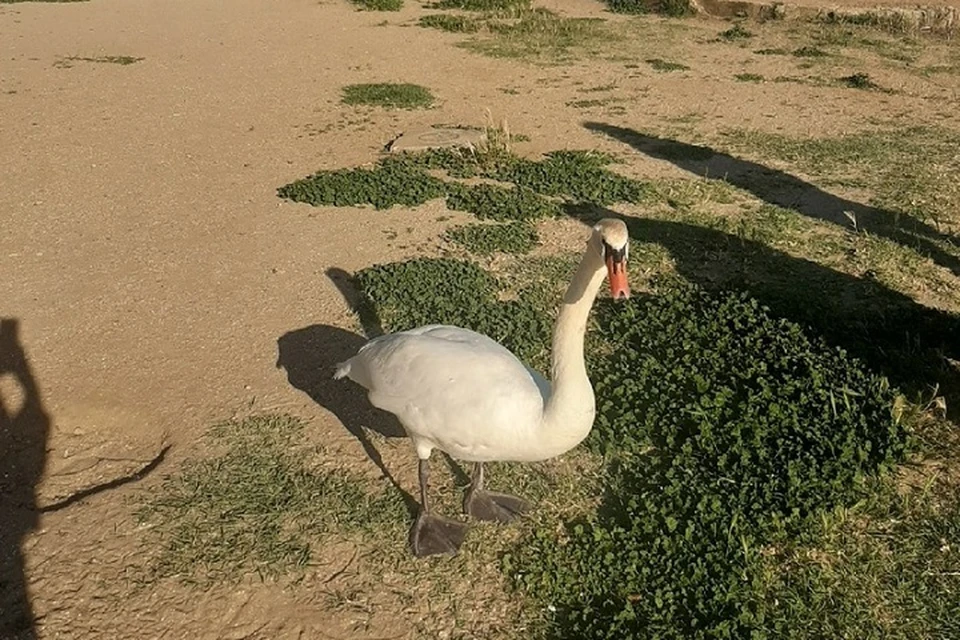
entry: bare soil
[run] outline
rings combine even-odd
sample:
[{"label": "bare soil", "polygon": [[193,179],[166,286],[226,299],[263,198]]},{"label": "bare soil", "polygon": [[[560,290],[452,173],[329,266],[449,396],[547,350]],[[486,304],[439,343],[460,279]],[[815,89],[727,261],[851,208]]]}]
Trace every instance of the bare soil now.
[{"label": "bare soil", "polygon": [[[0,316],[19,320],[19,334],[2,345],[0,385],[4,431],[3,544],[11,550],[2,567],[8,576],[19,567],[36,623],[22,638],[423,638],[422,619],[447,615],[400,575],[384,576],[384,587],[332,605],[327,582],[354,553],[348,548],[321,549],[308,577],[299,587],[249,579],[238,586],[199,591],[172,581],[133,589],[143,533],[132,516],[130,497],[206,446],[198,438],[212,421],[250,410],[288,412],[308,418],[316,440],[374,479],[380,474],[343,422],[373,421],[359,393],[322,407],[291,385],[277,358],[279,337],[309,327],[317,380],[361,341],[342,286],[328,275],[437,250],[442,229],[467,217],[434,203],[412,210],[318,209],[278,200],[275,188],[316,170],[369,164],[400,131],[436,124],[481,125],[506,118],[512,130],[530,137],[514,149],[527,155],[560,148],[596,148],[627,154],[624,144],[589,132],[584,120],[637,128],[666,127],[688,115],[698,136],[733,126],[802,135],[827,135],[856,130],[870,121],[925,120],[960,129],[956,105],[960,74],[927,75],[871,57],[870,76],[895,93],[867,93],[831,85],[736,82],[738,72],[779,76],[784,58],[759,58],[736,44],[711,42],[729,23],[702,18],[671,25],[652,17],[621,58],[580,58],[555,66],[486,56],[453,46],[464,37],[412,26],[423,10],[413,1],[400,13],[361,12],[337,0],[188,0],[98,0],[63,4],[0,4]],[[360,109],[339,104],[342,86],[362,82],[411,82],[430,88],[439,105],[425,112]],[[410,491],[415,485],[414,458],[403,441],[378,442],[387,468]],[[644,177],[685,176],[672,164],[637,154],[626,171]],[[564,13],[628,21],[603,12],[599,2],[545,3]],[[681,60],[690,70],[658,74],[643,60],[654,57]],[[62,59],[122,55],[144,59],[125,65]],[[839,61],[828,72],[836,77],[862,70],[865,63]],[[482,610],[449,616],[489,630]],[[564,246],[578,225],[562,222],[552,235]],[[749,26],[760,34],[787,27],[769,24]],[[507,601],[492,615],[510,617]]]}]

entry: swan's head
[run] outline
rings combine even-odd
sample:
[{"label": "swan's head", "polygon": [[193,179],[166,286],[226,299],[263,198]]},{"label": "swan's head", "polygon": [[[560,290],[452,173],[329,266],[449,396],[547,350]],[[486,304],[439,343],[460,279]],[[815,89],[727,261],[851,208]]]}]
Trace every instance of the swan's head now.
[{"label": "swan's head", "polygon": [[627,276],[627,261],[629,253],[629,239],[627,226],[622,220],[613,218],[606,218],[599,221],[593,228],[593,236],[591,240],[603,256],[606,265],[612,296],[615,300],[623,298],[629,298],[630,292]]}]

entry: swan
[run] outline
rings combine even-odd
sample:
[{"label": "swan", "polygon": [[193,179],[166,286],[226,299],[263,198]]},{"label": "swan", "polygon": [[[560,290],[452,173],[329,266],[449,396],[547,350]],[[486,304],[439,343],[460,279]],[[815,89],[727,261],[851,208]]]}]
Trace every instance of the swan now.
[{"label": "swan", "polygon": [[457,459],[473,463],[471,482],[464,496],[463,511],[476,519],[508,522],[527,509],[527,503],[515,496],[484,490],[483,463],[491,461],[537,461],[552,458],[573,449],[587,437],[595,419],[595,398],[584,360],[584,339],[590,310],[607,275],[613,299],[630,297],[625,266],[629,253],[627,227],[621,219],[605,218],[594,226],[579,266],[565,294],[555,326],[552,343],[552,384],[520,361],[513,353],[492,339],[474,331],[447,325],[428,325],[371,339],[351,358],[337,365],[334,379],[348,378],[367,389],[371,405],[394,414],[410,437],[419,460],[420,510],[410,532],[410,545],[415,556],[421,557],[439,553],[456,553],[463,540],[467,525],[432,513],[428,499],[428,469],[431,452],[436,448]]}]

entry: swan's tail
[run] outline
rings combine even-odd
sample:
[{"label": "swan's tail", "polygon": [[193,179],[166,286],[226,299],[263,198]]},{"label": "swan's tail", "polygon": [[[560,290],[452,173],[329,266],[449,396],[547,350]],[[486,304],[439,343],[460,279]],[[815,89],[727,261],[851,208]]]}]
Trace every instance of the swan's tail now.
[{"label": "swan's tail", "polygon": [[337,380],[341,379],[348,376],[351,370],[351,360],[346,361],[338,364],[335,371],[333,378]]}]

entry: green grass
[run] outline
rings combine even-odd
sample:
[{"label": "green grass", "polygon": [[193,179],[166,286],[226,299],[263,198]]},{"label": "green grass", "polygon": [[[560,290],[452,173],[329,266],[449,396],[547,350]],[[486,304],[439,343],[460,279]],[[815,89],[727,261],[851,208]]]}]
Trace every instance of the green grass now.
[{"label": "green grass", "polygon": [[371,205],[378,209],[388,209],[396,205],[412,207],[447,194],[447,185],[442,181],[427,174],[418,168],[398,163],[382,163],[371,169],[362,168],[322,171],[282,187],[277,191],[280,197],[317,206],[350,206]]},{"label": "green grass", "polygon": [[848,76],[842,77],[838,80],[845,85],[852,88],[870,90],[879,90],[882,88],[872,80],[868,74],[859,72]]},{"label": "green grass", "polygon": [[453,190],[447,200],[447,207],[453,210],[466,211],[481,219],[490,219],[500,221],[526,221],[558,216],[561,209],[556,202],[545,198],[532,189],[521,187],[511,188],[488,184],[478,184]]},{"label": "green grass", "polygon": [[729,41],[746,40],[754,37],[754,34],[746,29],[739,22],[732,27],[720,33],[719,38]]},{"label": "green grass", "polygon": [[209,439],[224,452],[212,457],[188,460],[181,469],[144,497],[137,515],[151,529],[151,552],[144,579],[149,581],[172,577],[202,585],[235,580],[250,572],[268,578],[303,569],[311,559],[311,546],[326,533],[372,532],[379,526],[406,525],[407,514],[399,494],[368,492],[364,479],[327,467],[302,445],[304,423],[286,415],[262,415],[220,423],[210,430]]},{"label": "green grass", "polygon": [[486,27],[491,33],[491,37],[464,43],[467,48],[495,57],[541,59],[553,60],[570,58],[574,53],[605,45],[615,38],[615,34],[604,28],[603,20],[591,18],[567,18],[540,7],[520,12],[518,16],[501,19],[493,17],[486,22]]},{"label": "green grass", "polygon": [[520,254],[527,253],[540,243],[537,231],[528,224],[521,222],[510,222],[505,224],[474,224],[456,227],[447,231],[447,237],[473,254],[486,256],[498,252],[514,254]]},{"label": "green grass", "polygon": [[735,79],[741,82],[749,82],[756,83],[763,82],[764,79],[762,75],[751,73],[741,73],[734,75]]},{"label": "green grass", "polygon": [[616,13],[635,14],[659,14],[671,17],[683,17],[693,14],[694,10],[689,0],[604,0],[610,10]]},{"label": "green grass", "polygon": [[428,89],[417,84],[378,83],[349,85],[343,88],[342,103],[350,105],[362,105],[375,106],[393,109],[417,109],[430,107],[434,101],[434,97]]},{"label": "green grass", "polygon": [[921,41],[907,36],[885,33],[881,30],[862,25],[854,26],[837,23],[825,23],[808,31],[808,36],[818,44],[825,46],[867,51],[885,60],[903,63],[914,63],[925,48]]},{"label": "green grass", "polygon": [[793,50],[792,55],[796,57],[817,58],[828,57],[830,54],[818,48],[810,46],[804,46]]},{"label": "green grass", "polygon": [[86,62],[102,64],[113,64],[123,66],[131,65],[144,60],[144,58],[124,55],[110,55],[106,56],[97,56],[93,57],[77,56],[71,56],[60,58],[54,63],[54,67],[65,68],[71,68],[75,62]]},{"label": "green grass", "polygon": [[530,0],[441,0],[425,5],[429,9],[437,9],[450,10],[455,9],[467,11],[482,12],[506,12],[523,10],[528,8],[530,4]]},{"label": "green grass", "polygon": [[[893,416],[895,392],[885,382],[839,350],[807,337],[801,327],[778,319],[747,297],[710,294],[668,281],[655,285],[653,297],[640,296],[623,305],[600,302],[589,352],[600,414],[587,446],[606,455],[607,468],[600,476],[604,498],[597,509],[575,510],[561,530],[548,520],[537,524],[503,559],[503,569],[528,601],[534,631],[551,637],[624,638],[772,637],[807,637],[799,629],[856,629],[862,622],[846,615],[864,595],[827,579],[793,581],[797,574],[778,571],[785,563],[800,564],[807,558],[805,548],[830,549],[838,530],[822,528],[823,520],[871,495],[877,473],[903,458],[909,433]],[[503,280],[464,261],[421,259],[372,267],[357,274],[359,289],[388,332],[431,322],[451,323],[488,333],[540,368],[545,367],[552,305],[556,305],[557,283],[569,277],[571,262],[562,259],[548,269],[540,262]],[[935,630],[939,611],[949,611],[955,601],[930,590],[910,611],[921,616],[909,629]],[[883,578],[894,591],[902,579],[884,574],[888,566],[856,561],[842,567],[856,579]],[[917,568],[930,558],[932,536],[918,538],[917,555],[903,566]],[[516,299],[503,300],[500,292],[518,282],[530,287]],[[805,596],[817,606],[787,607],[781,603]],[[947,584],[947,576],[919,580]],[[924,527],[941,527],[924,514]]]},{"label": "green grass", "polygon": [[398,11],[402,9],[403,5],[403,0],[351,0],[351,2],[362,10],[369,11]]},{"label": "green grass", "polygon": [[945,484],[938,489],[927,488],[905,492],[892,491],[889,485],[879,489],[878,494],[852,509],[841,509],[826,519],[814,542],[787,544],[761,557],[759,593],[779,638],[832,637],[895,640],[960,637],[960,585],[957,574],[960,557],[960,505],[953,487]]},{"label": "green grass", "polygon": [[672,62],[657,58],[652,58],[645,61],[656,71],[661,72],[684,71],[691,68],[681,63]]},{"label": "green grass", "polygon": [[[450,150],[435,150],[421,153],[387,156],[372,168],[343,169],[319,172],[277,189],[280,197],[317,206],[347,206],[372,205],[381,210],[397,205],[416,206],[435,198],[447,196],[447,207],[467,211],[482,219],[503,220],[529,220],[558,215],[561,200],[607,204],[618,202],[640,203],[651,195],[649,185],[616,173],[607,168],[613,158],[590,151],[560,151],[551,153],[539,160],[524,159],[501,151],[481,152]],[[482,178],[516,185],[509,187],[487,183],[466,186],[457,179]],[[442,171],[455,180],[443,180],[428,174],[427,170]]]},{"label": "green grass", "polygon": [[576,53],[592,50],[616,38],[616,34],[605,28],[602,20],[596,19],[563,17],[543,7],[531,8],[529,0],[444,0],[427,5],[427,8],[469,11],[475,15],[433,14],[421,17],[419,26],[439,29],[450,32],[483,34],[459,45],[493,57],[522,58],[548,62],[567,59]]},{"label": "green grass", "polygon": [[357,274],[357,284],[366,301],[367,311],[375,315],[387,331],[397,331],[433,323],[451,324],[479,331],[502,343],[527,362],[542,362],[552,326],[549,316],[538,309],[518,300],[501,301],[497,297],[500,290],[496,278],[472,262],[463,260],[421,258],[405,262],[370,267]]},{"label": "green grass", "polygon": [[912,126],[898,129],[886,128],[827,138],[796,138],[779,134],[740,130],[726,131],[723,137],[724,142],[737,150],[786,163],[817,179],[821,185],[866,189],[874,194],[870,203],[901,216],[880,222],[909,228],[911,220],[924,224],[958,223],[957,208],[960,203],[960,186],[948,178],[951,173],[960,169],[960,162],[954,150],[960,142],[960,134],[939,127]]},{"label": "green grass", "polygon": [[457,33],[475,33],[480,30],[482,23],[474,19],[467,17],[448,14],[432,14],[421,17],[418,24],[423,27],[433,28],[448,32]]}]

